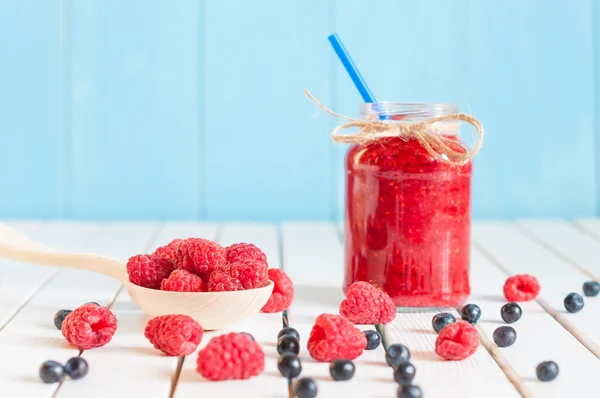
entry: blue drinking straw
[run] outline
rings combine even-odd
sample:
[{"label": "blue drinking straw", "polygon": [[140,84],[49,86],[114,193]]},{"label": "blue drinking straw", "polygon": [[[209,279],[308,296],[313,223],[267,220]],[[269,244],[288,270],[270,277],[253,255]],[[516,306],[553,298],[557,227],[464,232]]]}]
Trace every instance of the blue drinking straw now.
[{"label": "blue drinking straw", "polygon": [[[363,99],[365,103],[375,103],[377,102],[375,98],[346,49],[338,35],[335,33],[327,37],[336,53]],[[380,120],[388,120],[389,116],[379,116]]]},{"label": "blue drinking straw", "polygon": [[361,75],[338,35],[335,33],[328,37],[328,39],[336,53],[363,99],[367,103],[373,103],[377,102],[371,91]]}]

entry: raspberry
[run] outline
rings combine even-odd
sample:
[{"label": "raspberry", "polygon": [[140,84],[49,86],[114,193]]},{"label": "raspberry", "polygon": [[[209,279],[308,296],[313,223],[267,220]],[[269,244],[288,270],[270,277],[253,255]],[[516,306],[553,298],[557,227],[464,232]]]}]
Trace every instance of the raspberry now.
[{"label": "raspberry", "polygon": [[192,274],[185,270],[179,269],[172,272],[167,279],[163,279],[161,283],[160,290],[183,292],[199,292],[206,291],[206,285],[203,280],[199,276]]},{"label": "raspberry", "polygon": [[329,362],[335,359],[347,359],[352,360],[360,356],[366,346],[367,341],[363,332],[358,329],[351,323],[340,315],[326,314],[322,314],[317,317],[315,324],[312,329],[307,343],[307,347],[311,357],[318,361]]},{"label": "raspberry", "polygon": [[176,261],[176,250],[179,245],[183,240],[179,239],[175,239],[168,244],[160,247],[156,249],[153,255],[161,259],[162,261],[171,265],[171,268],[173,268]]},{"label": "raspberry", "polygon": [[294,297],[294,288],[292,282],[285,272],[279,269],[272,268],[274,269],[268,269],[268,279],[274,282],[274,289],[268,301],[263,307],[261,311],[269,313],[280,312],[290,307]]},{"label": "raspberry", "polygon": [[204,348],[199,351],[197,362],[197,371],[204,377],[212,381],[223,380],[230,380],[247,379],[253,376],[257,376],[264,370],[265,362],[264,354],[259,344],[252,340],[242,333],[228,333],[212,338],[208,344]]},{"label": "raspberry", "polygon": [[72,311],[64,320],[62,326],[62,333],[66,340],[80,349],[90,349],[100,347],[110,342],[117,329],[117,320],[114,314],[106,307],[98,306],[94,304],[86,304]]},{"label": "raspberry", "polygon": [[244,262],[250,260],[254,260],[263,262],[267,264],[266,256],[264,252],[254,245],[249,243],[238,243],[230,246],[225,249],[226,253],[226,257],[227,263]]},{"label": "raspberry", "polygon": [[175,268],[183,269],[200,276],[207,277],[215,270],[226,264],[225,255],[225,249],[215,242],[209,240],[198,238],[190,238],[183,241],[178,244],[175,251],[176,257],[175,264]]},{"label": "raspberry", "polygon": [[461,360],[466,358],[473,354],[477,349],[479,344],[479,339],[476,329],[468,322],[460,320],[443,328],[440,332],[436,340],[435,351],[439,356],[449,360]]},{"label": "raspberry", "polygon": [[164,315],[150,319],[146,326],[144,336],[153,344],[155,348],[160,350],[170,356],[184,356],[193,353],[201,342],[203,334],[203,329],[198,322],[186,315]]},{"label": "raspberry", "polygon": [[536,278],[530,275],[524,274],[520,274],[511,277],[507,279],[504,285],[504,294],[507,300],[513,302],[520,302],[533,300],[538,296],[541,289],[540,285]]},{"label": "raspberry", "polygon": [[266,264],[255,260],[251,260],[246,262],[241,262],[229,264],[222,268],[212,273],[208,282],[208,291],[210,292],[243,290],[257,288],[264,286],[268,280],[268,272]]},{"label": "raspberry", "polygon": [[350,286],[345,300],[342,301],[339,308],[340,314],[350,321],[356,324],[386,324],[392,321],[396,316],[396,308],[390,297],[383,291],[367,282],[360,281],[354,283]]},{"label": "raspberry", "polygon": [[127,271],[129,275],[129,280],[133,283],[140,286],[153,289],[159,289],[163,279],[168,277],[172,270],[171,266],[152,255],[137,255],[130,258],[127,263]]}]

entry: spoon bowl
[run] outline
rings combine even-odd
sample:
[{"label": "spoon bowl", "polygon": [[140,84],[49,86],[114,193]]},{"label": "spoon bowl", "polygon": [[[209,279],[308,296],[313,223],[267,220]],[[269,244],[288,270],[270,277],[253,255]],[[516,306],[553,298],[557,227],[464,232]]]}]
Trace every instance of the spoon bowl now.
[{"label": "spoon bowl", "polygon": [[100,273],[119,280],[126,288],[132,301],[141,309],[152,316],[172,314],[184,314],[196,319],[205,330],[214,330],[226,328],[259,312],[269,298],[274,286],[272,281],[260,288],[237,291],[223,292],[175,292],[149,289],[131,283],[126,270],[126,266],[122,261],[109,257],[94,254],[74,253],[62,251],[49,247],[31,239],[5,224],[0,223],[0,257],[8,258],[15,261],[66,268],[87,270]]},{"label": "spoon bowl", "polygon": [[225,292],[199,292],[187,293],[155,290],[142,287],[129,282],[126,286],[131,300],[141,309],[152,316],[166,315],[175,313],[188,315],[198,321],[205,330],[216,330],[226,328],[259,312],[268,300],[274,287],[273,281],[269,281],[266,286],[254,289]]}]

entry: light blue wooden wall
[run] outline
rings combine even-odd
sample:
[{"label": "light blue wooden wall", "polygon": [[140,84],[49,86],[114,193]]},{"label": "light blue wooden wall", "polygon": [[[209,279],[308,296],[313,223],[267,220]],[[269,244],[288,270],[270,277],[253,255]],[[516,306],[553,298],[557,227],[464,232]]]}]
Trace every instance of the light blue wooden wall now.
[{"label": "light blue wooden wall", "polygon": [[455,102],[485,123],[487,137],[474,169],[474,216],[487,218],[592,216],[598,213],[598,92],[597,65],[600,37],[594,0],[565,1],[391,0],[177,0],[86,0],[68,1],[0,0],[0,217],[204,219],[278,220],[283,219],[331,219],[340,216],[343,206],[343,147],[330,143],[329,132],[336,122],[318,111],[301,93],[306,88],[333,109],[355,116],[360,99],[326,41],[327,34],[338,31],[379,99],[402,101]]}]

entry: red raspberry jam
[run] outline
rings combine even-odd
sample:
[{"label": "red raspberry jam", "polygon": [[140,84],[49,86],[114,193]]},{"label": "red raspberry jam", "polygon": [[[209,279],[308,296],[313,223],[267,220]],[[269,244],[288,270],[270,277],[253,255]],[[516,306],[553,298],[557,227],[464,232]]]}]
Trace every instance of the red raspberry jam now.
[{"label": "red raspberry jam", "polygon": [[469,278],[470,230],[470,196],[471,162],[460,167],[437,161],[417,140],[405,140],[393,137],[351,147],[346,156],[347,190],[345,224],[345,292],[354,281],[367,281],[384,289],[398,307],[454,307],[464,304],[470,293]]}]

